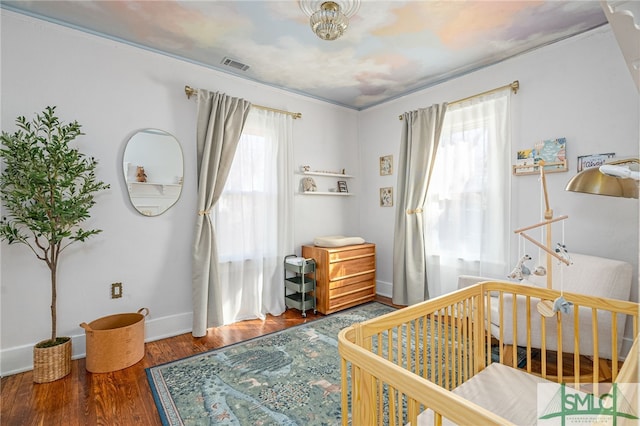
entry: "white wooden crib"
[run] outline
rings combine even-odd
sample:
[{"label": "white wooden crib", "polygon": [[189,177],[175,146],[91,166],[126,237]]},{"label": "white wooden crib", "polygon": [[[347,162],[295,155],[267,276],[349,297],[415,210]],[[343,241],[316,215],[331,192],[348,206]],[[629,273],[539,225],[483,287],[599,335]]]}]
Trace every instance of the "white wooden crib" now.
[{"label": "white wooden crib", "polygon": [[[638,336],[639,304],[631,302],[567,293],[562,296],[574,305],[569,313],[543,318],[534,307],[541,300],[555,300],[561,294],[554,290],[496,282],[485,282],[360,323],[342,330],[339,336],[339,350],[342,360],[342,423],[356,426],[420,424],[430,425],[451,424],[475,425],[536,424],[536,390],[538,382],[569,383],[577,390],[598,395],[608,391],[613,383],[638,382],[638,337],[623,364],[619,362],[622,346],[616,330],[628,321],[634,336]],[[606,332],[597,324],[606,320],[613,326]],[[525,333],[525,344],[521,346],[510,345]],[[593,343],[586,350],[581,342],[584,338]],[[539,329],[532,333],[532,324]],[[505,337],[505,330],[513,334]]]}]

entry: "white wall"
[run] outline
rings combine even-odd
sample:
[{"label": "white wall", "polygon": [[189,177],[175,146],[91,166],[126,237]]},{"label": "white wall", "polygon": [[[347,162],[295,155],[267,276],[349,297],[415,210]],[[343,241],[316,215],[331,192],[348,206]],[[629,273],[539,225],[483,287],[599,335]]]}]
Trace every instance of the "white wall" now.
[{"label": "white wall", "polygon": [[[518,149],[532,148],[536,141],[560,137],[567,137],[568,172],[547,174],[550,203],[556,215],[566,214],[570,217],[565,223],[565,242],[569,251],[623,260],[634,264],[634,284],[638,281],[638,200],[589,195],[563,191],[566,184],[576,173],[576,158],[582,155],[611,152],[637,157],[639,148],[639,97],[614,37],[608,25],[582,35],[560,42],[436,86],[364,111],[359,115],[360,151],[363,182],[360,216],[362,236],[378,245],[377,279],[379,293],[391,294],[393,265],[392,261],[394,208],[379,208],[378,193],[380,187],[396,186],[397,172],[390,176],[379,176],[378,160],[381,155],[394,154],[394,161],[398,159],[401,124],[397,117],[404,112],[462,98],[519,80],[521,89],[512,99],[512,159]],[[536,223],[540,220],[540,187],[538,175],[512,177],[512,223],[504,225],[512,229]],[[514,266],[518,256],[518,240],[513,236],[511,253]],[[638,300],[637,286],[633,286],[633,300]]]},{"label": "white wall", "polygon": [[[77,139],[77,146],[86,154],[99,160],[98,177],[111,185],[111,189],[100,194],[87,225],[104,231],[83,245],[71,246],[60,262],[58,305],[59,335],[73,336],[74,357],[83,356],[85,349],[84,332],[78,325],[112,313],[133,312],[144,306],[151,310],[147,320],[147,341],[191,330],[191,268],[190,259],[196,195],[195,124],[196,105],[183,94],[185,84],[246,98],[253,103],[303,113],[303,118],[294,122],[295,165],[310,164],[314,169],[333,170],[346,169],[348,173],[358,175],[357,142],[357,112],[254,83],[200,66],[0,9],[1,21],[1,129],[13,133],[15,116],[31,117],[48,105],[57,105],[57,112],[63,121],[78,120],[87,136]],[[48,269],[24,246],[9,246],[3,241],[0,247],[1,268],[0,281],[1,312],[0,369],[3,375],[31,368],[32,344],[50,337],[50,298]],[[184,189],[178,203],[161,216],[150,218],[138,214],[129,203],[122,170],[123,152],[127,140],[137,131],[146,127],[166,130],[180,141],[185,157]],[[301,196],[295,196],[295,252],[299,254],[301,244],[310,243],[314,236],[350,233],[358,224],[358,197]],[[123,299],[110,299],[111,282],[123,282]],[[359,178],[349,181],[350,190],[357,193]]]},{"label": "white wall", "polygon": [[[184,84],[220,91],[258,104],[304,113],[294,124],[296,166],[307,165],[316,170],[342,170],[357,177],[347,181],[353,197],[295,196],[295,252],[318,235],[359,235],[377,244],[378,290],[385,295],[391,293],[394,208],[379,208],[379,187],[396,186],[397,171],[391,176],[379,176],[378,161],[381,155],[392,154],[397,162],[400,133],[399,113],[464,97],[520,79],[522,89],[513,99],[513,151],[531,147],[536,140],[565,136],[568,142],[569,172],[548,175],[551,202],[556,214],[569,214],[565,238],[569,250],[625,260],[638,267],[638,200],[617,199],[564,192],[563,188],[575,171],[576,156],[604,152],[638,155],[638,95],[608,26],[359,113],[247,81],[182,61],[10,12],[1,9],[1,129],[13,132],[15,116],[37,113],[48,105],[57,105],[62,120],[79,120],[86,135],[77,141],[81,151],[100,159],[99,176],[113,187],[99,196],[88,225],[103,229],[103,233],[84,244],[72,248],[61,261],[59,293],[59,334],[74,336],[74,357],[84,354],[84,335],[79,323],[117,312],[132,312],[144,306],[150,309],[146,333],[149,340],[191,331],[190,255],[195,204],[195,102],[184,95]],[[3,375],[31,368],[32,344],[48,337],[49,319],[48,269],[22,246],[10,247],[0,243],[0,370]],[[163,215],[154,218],[142,217],[130,205],[123,179],[122,163],[124,147],[131,134],[143,128],[160,128],[178,137],[185,155],[185,187],[179,202]],[[536,176],[513,177],[513,213],[511,229],[539,220],[539,188]],[[111,301],[109,291],[111,282],[124,282],[124,298]],[[511,257],[517,257],[516,237]],[[329,184],[316,177],[319,186]]]}]

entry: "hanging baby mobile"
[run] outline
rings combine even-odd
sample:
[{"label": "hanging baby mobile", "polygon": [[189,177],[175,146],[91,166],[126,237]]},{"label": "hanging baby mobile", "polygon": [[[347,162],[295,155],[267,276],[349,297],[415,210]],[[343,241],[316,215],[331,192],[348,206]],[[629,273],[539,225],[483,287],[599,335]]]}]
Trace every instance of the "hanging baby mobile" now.
[{"label": "hanging baby mobile", "polygon": [[[519,241],[519,260],[514,268],[508,276],[508,278],[521,281],[531,274],[531,270],[525,263],[533,259],[530,255],[524,254],[523,245],[525,240],[538,247],[538,263],[542,256],[542,251],[546,252],[546,267],[539,264],[533,269],[533,275],[546,276],[547,288],[552,289],[552,262],[554,258],[565,267],[572,264],[570,256],[564,243],[564,222],[562,222],[562,242],[557,243],[553,250],[552,235],[552,223],[563,221],[569,217],[564,215],[553,218],[553,211],[549,204],[543,160],[539,165],[541,183],[545,207],[543,215],[543,221],[513,231],[521,237]],[[563,283],[562,268],[560,268],[560,297],[553,301],[543,300],[537,304],[537,309],[541,315],[549,317],[554,316],[557,312],[568,313],[571,308],[571,303],[565,300],[563,296]],[[544,243],[538,241],[525,232],[538,228],[541,228],[541,239]]]}]

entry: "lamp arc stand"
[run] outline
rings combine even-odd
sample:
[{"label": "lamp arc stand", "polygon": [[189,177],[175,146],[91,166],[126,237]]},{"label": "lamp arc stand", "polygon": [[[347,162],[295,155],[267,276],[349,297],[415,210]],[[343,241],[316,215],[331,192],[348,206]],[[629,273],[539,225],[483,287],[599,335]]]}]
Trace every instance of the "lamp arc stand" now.
[{"label": "lamp arc stand", "polygon": [[[564,215],[554,218],[552,209],[550,208],[544,169],[544,161],[539,161],[539,166],[545,205],[544,220],[538,223],[514,230],[515,233],[529,241],[547,253],[546,259],[547,277],[547,288],[552,289],[552,258],[555,258],[567,265],[571,264],[570,260],[552,250],[552,224],[561,221],[566,220],[568,216]],[[554,302],[547,300],[543,300],[536,305],[538,310],[543,316],[551,317],[555,315]],[[525,233],[526,231],[537,228],[545,226],[545,245]]]}]

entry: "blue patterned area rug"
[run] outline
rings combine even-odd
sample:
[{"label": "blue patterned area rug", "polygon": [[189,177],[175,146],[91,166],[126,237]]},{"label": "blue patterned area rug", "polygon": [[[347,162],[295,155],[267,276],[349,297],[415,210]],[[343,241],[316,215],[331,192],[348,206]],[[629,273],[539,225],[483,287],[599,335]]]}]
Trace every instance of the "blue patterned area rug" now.
[{"label": "blue patterned area rug", "polygon": [[341,376],[337,337],[340,330],[353,324],[393,311],[392,307],[374,302],[277,332],[169,363],[146,369],[147,375],[163,425],[338,425],[341,418]]}]

